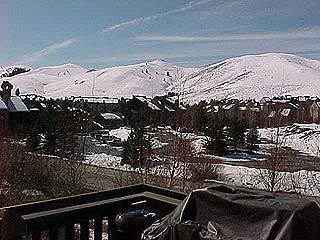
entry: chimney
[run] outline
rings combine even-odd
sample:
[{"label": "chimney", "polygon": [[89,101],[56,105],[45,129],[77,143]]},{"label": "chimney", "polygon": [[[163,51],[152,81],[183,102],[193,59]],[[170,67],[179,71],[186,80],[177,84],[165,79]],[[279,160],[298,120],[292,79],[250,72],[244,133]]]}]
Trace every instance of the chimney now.
[{"label": "chimney", "polygon": [[2,100],[7,104],[8,104],[9,100],[11,97],[11,92],[13,88],[13,86],[10,82],[6,81],[3,81],[3,83],[1,85],[2,90],[1,93]]}]

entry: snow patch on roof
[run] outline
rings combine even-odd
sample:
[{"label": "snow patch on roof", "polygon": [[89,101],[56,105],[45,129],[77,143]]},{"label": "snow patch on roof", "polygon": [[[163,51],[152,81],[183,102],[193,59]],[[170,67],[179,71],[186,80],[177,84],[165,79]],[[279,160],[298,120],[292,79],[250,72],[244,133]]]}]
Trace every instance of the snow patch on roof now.
[{"label": "snow patch on roof", "polygon": [[273,118],[274,117],[276,112],[275,111],[271,111],[268,116],[268,118]]},{"label": "snow patch on roof", "polygon": [[298,105],[293,103],[289,103],[289,105],[297,109],[299,109],[299,106]]},{"label": "snow patch on roof", "polygon": [[136,96],[136,100],[137,99],[142,102],[146,103],[151,109],[160,111],[160,108],[156,106],[156,105],[151,102],[151,100],[141,96]]},{"label": "snow patch on roof", "polygon": [[235,106],[235,104],[228,104],[230,105],[226,105],[222,107],[224,110],[229,110]]},{"label": "snow patch on roof", "polygon": [[27,107],[23,102],[21,98],[18,96],[13,96],[9,99],[8,104],[8,105],[10,112],[29,112],[28,108]]},{"label": "snow patch on roof", "polygon": [[106,120],[121,120],[123,119],[119,116],[113,113],[101,113],[101,116]]},{"label": "snow patch on roof", "polygon": [[291,109],[287,108],[286,108],[282,110],[280,114],[283,116],[287,117],[287,115],[288,117],[291,111]]},{"label": "snow patch on roof", "polygon": [[219,111],[219,107],[220,106],[216,105],[214,107],[213,105],[214,112],[218,112]]},{"label": "snow patch on roof", "polygon": [[2,99],[0,99],[0,109],[3,110],[8,110],[8,108]]},{"label": "snow patch on roof", "polygon": [[251,107],[250,109],[254,112],[260,112],[260,109],[257,107]]}]

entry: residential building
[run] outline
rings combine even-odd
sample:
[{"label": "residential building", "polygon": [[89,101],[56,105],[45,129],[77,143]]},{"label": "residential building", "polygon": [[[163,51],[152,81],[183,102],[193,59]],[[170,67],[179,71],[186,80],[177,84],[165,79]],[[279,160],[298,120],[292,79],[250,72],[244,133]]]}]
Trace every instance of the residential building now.
[{"label": "residential building", "polygon": [[13,87],[11,83],[7,81],[3,81],[1,85],[0,97],[0,129],[3,129],[1,134],[5,134],[9,129],[14,130],[18,127],[22,127],[28,125],[30,120],[29,117],[30,112],[28,108],[22,100],[20,96],[12,95],[11,94]]},{"label": "residential building", "polygon": [[320,100],[316,100],[318,101],[314,101],[310,107],[310,114],[312,122],[319,123],[320,121]]}]

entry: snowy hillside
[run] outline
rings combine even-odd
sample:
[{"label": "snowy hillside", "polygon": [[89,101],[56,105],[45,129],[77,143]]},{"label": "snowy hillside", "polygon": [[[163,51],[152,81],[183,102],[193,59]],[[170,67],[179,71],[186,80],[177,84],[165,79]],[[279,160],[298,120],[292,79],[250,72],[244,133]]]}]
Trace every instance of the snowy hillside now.
[{"label": "snowy hillside", "polygon": [[10,66],[6,67],[0,67],[0,78],[9,77],[10,77],[23,73],[27,72],[31,70],[31,68],[23,66]]},{"label": "snowy hillside", "polygon": [[87,70],[79,66],[72,64],[65,64],[60,66],[46,67],[41,68],[37,69],[11,77],[0,79],[9,81],[13,84],[15,88],[19,88],[22,94],[27,93],[33,93],[41,95],[47,95],[48,91],[45,89],[49,86],[54,83],[60,84],[62,85],[67,79],[75,77],[81,74],[84,74]]},{"label": "snowy hillside", "polygon": [[125,97],[129,97],[133,95],[145,95],[151,97],[157,95],[162,95],[167,93],[171,89],[176,78],[181,75],[185,75],[195,70],[195,69],[184,68],[178,67],[161,60],[156,60],[151,62],[125,66],[115,67],[98,70],[88,70],[73,64],[66,64],[61,66],[51,67],[46,67],[38,69],[6,79],[13,83],[15,87],[20,88],[22,94],[27,93],[34,93],[54,98],[72,96],[92,96]]},{"label": "snowy hillside", "polygon": [[123,66],[108,68],[95,71],[91,71],[85,74],[80,75],[75,78],[68,78],[68,80],[64,82],[62,87],[60,83],[52,84],[46,87],[49,96],[55,97],[75,95],[88,96],[94,95],[97,96],[120,97],[129,97],[133,95],[145,95],[151,97],[157,95],[161,95],[166,94],[168,90],[172,85],[175,80],[177,73],[181,71],[186,74],[195,69],[184,69],[173,65],[161,60],[155,60],[155,61],[133,65]]},{"label": "snowy hillside", "polygon": [[230,98],[246,99],[251,98],[259,99],[265,96],[269,97],[290,94],[294,96],[303,95],[320,96],[320,61],[310,60],[289,54],[269,53],[271,54],[251,55],[229,59],[197,69],[179,67],[161,60],[157,60],[147,63],[93,70],[89,70],[73,64],[68,64],[52,67],[45,67],[10,77],[5,77],[0,80],[8,80],[23,93],[34,93],[48,97],[89,96],[128,97],[135,95],[145,95],[150,97],[165,94],[169,91],[183,92],[185,102],[193,103],[203,100]]},{"label": "snowy hillside", "polygon": [[184,84],[185,96],[185,100],[189,102],[197,102],[201,100],[209,100],[213,98],[235,98],[246,99],[251,98],[260,99],[265,96],[276,96],[288,94],[295,95],[305,95],[320,96],[320,61],[310,60],[293,55],[286,54],[270,53],[271,54],[251,55],[229,59],[210,65],[203,67],[186,78]]}]

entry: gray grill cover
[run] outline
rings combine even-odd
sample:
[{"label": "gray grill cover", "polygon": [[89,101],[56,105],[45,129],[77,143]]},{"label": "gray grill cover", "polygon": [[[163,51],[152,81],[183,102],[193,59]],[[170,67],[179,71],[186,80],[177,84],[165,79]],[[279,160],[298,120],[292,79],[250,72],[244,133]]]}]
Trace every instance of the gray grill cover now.
[{"label": "gray grill cover", "polygon": [[319,207],[315,202],[293,198],[285,196],[243,189],[234,189],[219,185],[210,187],[193,191],[171,214],[158,221],[145,230],[142,237],[143,240],[196,240],[200,239],[221,240],[272,240],[276,239],[305,240],[320,240],[320,211]]}]

